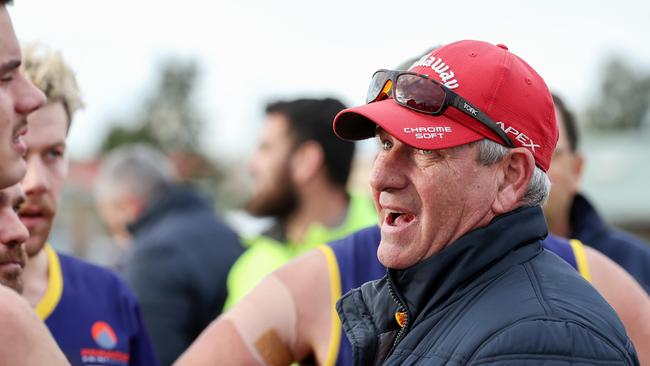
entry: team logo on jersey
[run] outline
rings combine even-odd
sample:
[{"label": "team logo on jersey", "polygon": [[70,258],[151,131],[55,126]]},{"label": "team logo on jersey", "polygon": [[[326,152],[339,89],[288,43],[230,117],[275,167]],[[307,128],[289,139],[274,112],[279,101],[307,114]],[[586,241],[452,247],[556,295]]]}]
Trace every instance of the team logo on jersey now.
[{"label": "team logo on jersey", "polygon": [[110,325],[105,322],[101,321],[96,321],[92,326],[91,330],[91,334],[94,340],[98,345],[104,349],[108,350],[112,350],[117,346],[118,339],[114,331]]}]

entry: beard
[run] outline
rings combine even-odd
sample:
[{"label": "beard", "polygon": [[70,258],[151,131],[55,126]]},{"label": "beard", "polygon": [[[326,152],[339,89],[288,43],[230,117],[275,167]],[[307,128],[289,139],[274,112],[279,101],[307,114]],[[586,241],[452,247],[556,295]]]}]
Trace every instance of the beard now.
[{"label": "beard", "polygon": [[[29,231],[29,237],[25,244],[26,250],[29,257],[32,257],[40,252],[47,240],[52,227],[53,222],[56,211],[56,204],[46,196],[38,195],[33,196],[28,194],[26,200],[21,206],[19,210],[19,214],[23,222],[27,227]],[[40,220],[28,224],[23,218],[37,218]]]},{"label": "beard", "polygon": [[18,293],[21,294],[23,290],[23,283],[22,274],[24,266],[27,260],[27,256],[24,245],[22,244],[12,246],[8,251],[0,253],[0,263],[18,262],[23,264],[20,270],[4,270],[0,269],[0,284],[8,287],[14,290]]},{"label": "beard", "polygon": [[281,219],[285,218],[295,211],[298,204],[298,198],[295,185],[291,179],[288,163],[275,176],[271,185],[264,190],[259,191],[249,200],[245,206],[246,211],[250,214],[256,217],[265,217],[269,216]]}]

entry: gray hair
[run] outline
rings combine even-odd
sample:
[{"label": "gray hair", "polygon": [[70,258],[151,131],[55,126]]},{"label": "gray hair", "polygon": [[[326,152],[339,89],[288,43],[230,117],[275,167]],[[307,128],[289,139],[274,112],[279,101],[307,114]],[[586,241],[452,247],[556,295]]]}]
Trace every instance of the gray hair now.
[{"label": "gray hair", "polygon": [[[549,195],[551,184],[547,174],[536,165],[532,178],[529,184],[526,192],[523,198],[524,206],[528,207],[536,205],[544,205]],[[489,139],[483,139],[477,142],[479,149],[479,163],[488,166],[498,162],[506,156],[509,149]]]},{"label": "gray hair", "polygon": [[111,200],[119,199],[124,193],[131,193],[143,199],[147,203],[154,199],[176,179],[173,165],[163,153],[146,144],[134,144],[121,147],[112,151],[104,158],[95,184],[95,198]]}]

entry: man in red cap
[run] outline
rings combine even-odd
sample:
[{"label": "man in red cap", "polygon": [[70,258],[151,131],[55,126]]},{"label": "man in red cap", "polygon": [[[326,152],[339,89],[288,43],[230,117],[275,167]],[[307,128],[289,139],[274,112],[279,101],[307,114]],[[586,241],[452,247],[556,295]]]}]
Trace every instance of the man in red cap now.
[{"label": "man in red cap", "polygon": [[503,46],[476,41],[460,41],[441,47],[422,57],[406,72],[378,70],[372,78],[366,105],[341,111],[334,121],[335,134],[345,139],[356,140],[377,136],[381,146],[370,179],[381,229],[378,258],[389,270],[385,277],[346,294],[336,306],[351,345],[355,364],[480,364],[565,363],[638,364],[636,353],[616,315],[600,295],[561,259],[542,249],[540,241],[547,235],[547,226],[540,206],[547,198],[550,184],[546,174],[558,137],[552,98],[542,78],[530,66]]}]

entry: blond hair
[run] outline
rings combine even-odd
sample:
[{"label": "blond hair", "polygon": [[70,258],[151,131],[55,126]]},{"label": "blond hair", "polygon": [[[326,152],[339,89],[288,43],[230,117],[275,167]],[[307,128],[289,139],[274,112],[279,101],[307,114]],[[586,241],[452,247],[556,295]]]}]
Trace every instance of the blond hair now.
[{"label": "blond hair", "polygon": [[64,61],[60,53],[53,51],[47,47],[37,43],[32,43],[25,46],[23,50],[23,57],[22,68],[25,73],[36,87],[37,87],[46,95],[48,103],[62,102],[68,117],[68,127],[72,120],[74,113],[84,106],[74,72],[71,69]]}]

